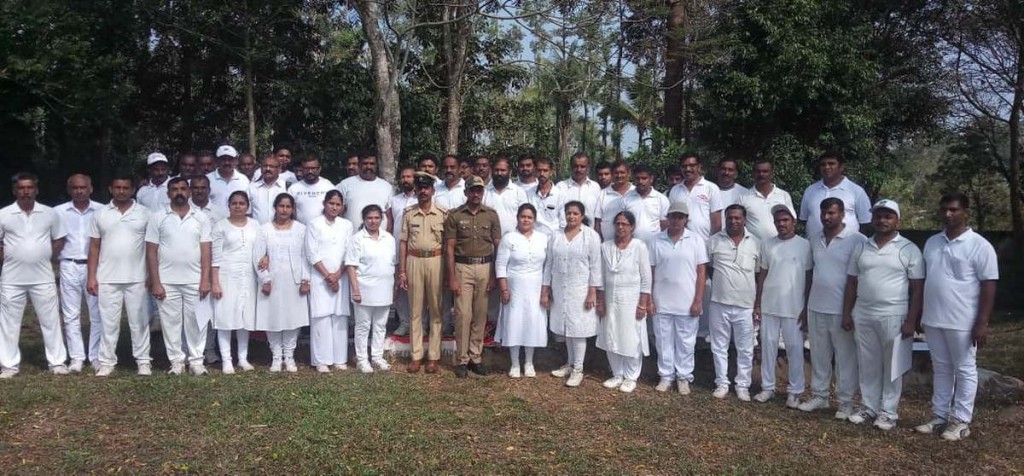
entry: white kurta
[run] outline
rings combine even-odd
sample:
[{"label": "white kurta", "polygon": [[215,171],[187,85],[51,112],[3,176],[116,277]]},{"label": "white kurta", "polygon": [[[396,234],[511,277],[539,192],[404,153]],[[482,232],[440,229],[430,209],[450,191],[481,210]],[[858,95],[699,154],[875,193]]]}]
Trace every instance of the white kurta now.
[{"label": "white kurta", "polygon": [[517,231],[505,234],[496,253],[495,270],[497,278],[507,278],[510,295],[510,302],[502,306],[494,339],[506,346],[546,347],[547,343],[547,335],[545,310],[541,307],[539,299],[543,280],[543,273],[548,243],[548,235],[535,230],[529,238]]},{"label": "white kurta", "polygon": [[327,283],[313,266],[319,261],[332,273],[343,269],[345,255],[354,227],[350,221],[341,217],[336,217],[333,223],[328,223],[324,214],[312,219],[306,232],[305,243],[306,256],[310,266],[311,283],[310,300],[310,317],[325,317],[333,315],[345,316],[350,315],[349,297],[350,291],[347,273],[341,272],[340,287],[338,292],[333,292]]},{"label": "white kurta", "polygon": [[395,269],[397,265],[397,256],[394,236],[380,229],[378,238],[374,239],[364,227],[357,232],[349,242],[345,262],[346,266],[355,266],[360,293],[362,298],[360,304],[364,306],[389,306],[393,303],[395,279]]},{"label": "white kurta", "polygon": [[597,334],[598,317],[595,308],[585,309],[585,300],[589,287],[598,287],[602,286],[601,240],[596,231],[589,227],[584,226],[570,242],[563,231],[556,232],[549,240],[544,269],[543,285],[551,287],[551,301],[549,327],[553,333],[574,338],[582,338],[591,337]]},{"label": "white kurta", "polygon": [[307,297],[300,294],[301,281],[310,279],[309,267],[304,253],[304,240],[306,227],[294,220],[289,230],[276,230],[273,222],[262,225],[256,251],[256,257],[269,256],[269,269],[260,273],[260,284],[271,281],[272,288],[269,296],[265,295],[261,288],[257,293],[257,311],[256,330],[269,331],[277,331],[294,330],[309,325],[309,307]]},{"label": "white kurta", "polygon": [[215,300],[215,309],[213,323],[215,330],[255,330],[257,281],[256,269],[259,259],[255,257],[255,245],[260,232],[259,222],[254,219],[247,219],[245,225],[241,227],[234,225],[227,218],[215,223],[213,234],[213,267],[218,268],[219,283],[223,294],[219,300]]},{"label": "white kurta", "polygon": [[603,288],[605,295],[605,314],[598,329],[596,344],[598,348],[623,356],[635,358],[649,355],[649,340],[647,334],[646,318],[637,321],[636,313],[641,293],[650,293],[652,284],[649,254],[646,244],[634,238],[623,251],[618,248],[612,239],[602,244]]}]

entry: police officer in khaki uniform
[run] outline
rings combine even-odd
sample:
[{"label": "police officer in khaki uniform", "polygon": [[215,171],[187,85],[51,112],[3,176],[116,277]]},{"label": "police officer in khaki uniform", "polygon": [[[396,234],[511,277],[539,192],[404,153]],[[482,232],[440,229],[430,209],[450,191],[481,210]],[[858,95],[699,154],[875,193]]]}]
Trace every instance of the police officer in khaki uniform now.
[{"label": "police officer in khaki uniform", "polygon": [[447,277],[448,285],[456,300],[456,320],[457,364],[455,371],[457,377],[466,378],[469,370],[481,375],[487,375],[481,361],[488,307],[488,292],[495,288],[495,280],[493,264],[495,251],[498,247],[501,235],[500,223],[496,210],[482,205],[484,194],[484,180],[476,175],[466,179],[465,188],[467,202],[449,213],[444,226],[444,236],[446,247]]},{"label": "police officer in khaki uniform", "polygon": [[428,359],[425,372],[432,374],[438,371],[441,349],[442,311],[441,306],[443,271],[442,255],[444,222],[447,210],[433,203],[434,186],[435,178],[424,172],[416,172],[414,179],[414,188],[418,204],[407,207],[404,212],[400,234],[398,277],[400,286],[409,292],[412,352],[412,360],[407,369],[411,374],[419,372],[423,355],[423,328],[421,324],[424,305],[426,303],[430,320]]}]

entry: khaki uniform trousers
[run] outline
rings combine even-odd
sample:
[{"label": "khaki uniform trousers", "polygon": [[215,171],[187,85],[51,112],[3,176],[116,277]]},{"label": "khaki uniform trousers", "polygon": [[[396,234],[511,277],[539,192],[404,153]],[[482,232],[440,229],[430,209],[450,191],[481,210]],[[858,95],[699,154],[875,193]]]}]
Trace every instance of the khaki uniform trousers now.
[{"label": "khaki uniform trousers", "polygon": [[407,258],[407,278],[409,290],[410,333],[412,349],[412,360],[417,361],[422,360],[424,352],[423,345],[423,331],[422,320],[425,304],[429,317],[429,339],[427,355],[429,360],[439,360],[441,355],[441,337],[443,316],[441,305],[441,299],[443,276],[443,260],[442,256],[422,258],[410,255]]},{"label": "khaki uniform trousers", "polygon": [[465,264],[457,263],[455,271],[456,279],[460,285],[460,294],[456,299],[456,317],[457,365],[464,365],[470,363],[481,363],[488,307],[488,294],[486,289],[491,272],[492,263],[476,264]]}]

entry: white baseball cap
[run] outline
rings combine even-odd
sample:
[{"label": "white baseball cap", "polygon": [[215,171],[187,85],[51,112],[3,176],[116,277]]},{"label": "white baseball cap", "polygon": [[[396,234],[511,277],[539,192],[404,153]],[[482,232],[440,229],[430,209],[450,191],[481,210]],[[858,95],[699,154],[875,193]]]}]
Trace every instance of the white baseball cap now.
[{"label": "white baseball cap", "polygon": [[899,206],[895,201],[887,199],[882,199],[877,202],[872,206],[871,210],[874,211],[878,209],[884,209],[894,211],[897,217],[897,218],[901,218],[901,214]]},{"label": "white baseball cap", "polygon": [[147,156],[147,166],[160,162],[168,163],[168,160],[164,154],[158,152],[154,152]]},{"label": "white baseball cap", "polygon": [[223,145],[217,148],[216,157],[227,156],[233,157],[237,157],[238,153],[235,148],[229,145]]},{"label": "white baseball cap", "polygon": [[793,218],[797,217],[792,208],[785,204],[780,203],[773,206],[770,210],[772,217],[778,212],[783,211],[787,213]]}]

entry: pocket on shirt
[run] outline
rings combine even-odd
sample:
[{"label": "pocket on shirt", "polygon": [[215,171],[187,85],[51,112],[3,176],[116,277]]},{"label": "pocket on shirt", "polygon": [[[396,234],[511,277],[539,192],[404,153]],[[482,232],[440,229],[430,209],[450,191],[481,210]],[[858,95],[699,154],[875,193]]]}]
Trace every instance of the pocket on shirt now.
[{"label": "pocket on shirt", "polygon": [[966,260],[954,257],[950,257],[948,261],[950,272],[956,280],[964,281],[969,279],[971,272],[970,263]]},{"label": "pocket on shirt", "polygon": [[738,263],[741,268],[745,271],[755,271],[756,263],[756,258],[754,255],[747,253],[739,253],[738,259]]}]

